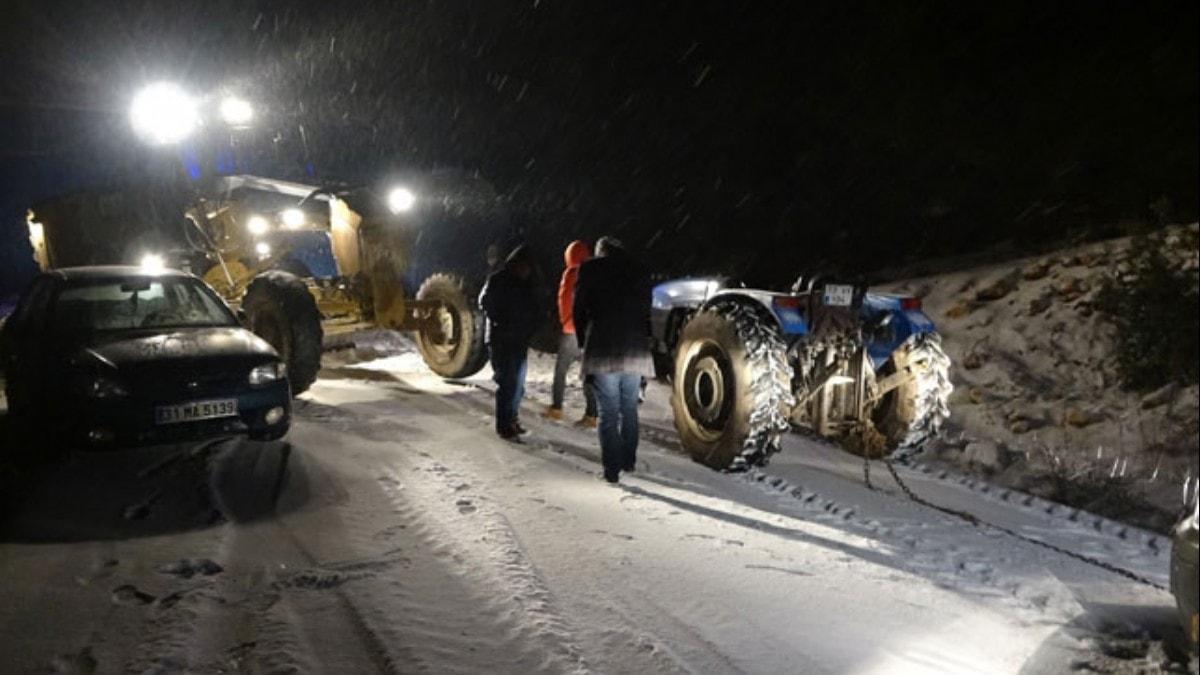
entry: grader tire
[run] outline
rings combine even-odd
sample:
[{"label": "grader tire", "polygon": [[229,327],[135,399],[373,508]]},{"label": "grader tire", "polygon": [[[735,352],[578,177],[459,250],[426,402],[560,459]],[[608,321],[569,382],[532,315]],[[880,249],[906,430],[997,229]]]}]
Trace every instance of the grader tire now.
[{"label": "grader tire", "polygon": [[949,374],[950,360],[942,348],[940,335],[934,332],[912,335],[893,355],[892,359],[881,369],[880,376],[895,373],[898,365],[913,368],[915,378],[885,394],[876,405],[872,418],[876,428],[885,438],[890,449],[917,447],[938,434],[942,425],[949,416],[949,398],[953,389]]},{"label": "grader tire", "polygon": [[282,271],[272,270],[260,274],[250,282],[242,302],[242,307],[247,316],[250,330],[272,345],[286,364],[292,394],[296,395],[308,389],[315,380],[320,367],[323,333],[320,314],[315,301],[304,282],[294,275]]},{"label": "grader tire", "polygon": [[677,350],[671,400],[675,424],[683,446],[696,461],[718,470],[741,470],[766,463],[770,455],[779,450],[783,433],[788,430],[787,415],[792,403],[785,348],[775,324],[762,311],[746,303],[724,303],[697,313],[683,329]]},{"label": "grader tire", "polygon": [[464,378],[475,374],[486,365],[489,355],[485,340],[485,318],[461,277],[444,273],[430,275],[421,285],[416,296],[417,301],[440,300],[441,306],[436,316],[441,324],[441,330],[435,333],[420,330],[417,334],[417,346],[427,366],[440,376],[452,379]]}]

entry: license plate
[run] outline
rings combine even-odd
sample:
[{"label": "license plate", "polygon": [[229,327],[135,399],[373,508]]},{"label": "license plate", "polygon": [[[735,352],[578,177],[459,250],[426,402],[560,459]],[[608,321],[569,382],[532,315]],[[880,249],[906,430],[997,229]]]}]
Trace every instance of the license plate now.
[{"label": "license plate", "polygon": [[849,307],[852,303],[854,286],[848,285],[826,285],[824,291],[824,303],[826,306],[843,307]]},{"label": "license plate", "polygon": [[237,415],[237,399],[198,401],[174,405],[157,407],[155,413],[156,423],[160,425],[171,424],[235,416]]}]

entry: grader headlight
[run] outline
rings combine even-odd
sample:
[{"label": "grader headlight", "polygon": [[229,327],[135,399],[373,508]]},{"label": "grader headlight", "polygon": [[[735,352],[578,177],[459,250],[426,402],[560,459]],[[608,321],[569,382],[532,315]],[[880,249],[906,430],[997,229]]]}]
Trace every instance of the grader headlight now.
[{"label": "grader headlight", "polygon": [[140,266],[143,271],[150,273],[157,273],[162,272],[165,268],[165,260],[163,256],[155,253],[147,253],[140,259]]},{"label": "grader headlight", "polygon": [[285,227],[292,229],[296,229],[302,227],[306,221],[306,215],[301,209],[295,208],[290,208],[281,212],[280,217]]},{"label": "grader headlight", "polygon": [[222,100],[219,107],[219,111],[223,120],[231,126],[238,127],[248,126],[253,118],[253,108],[249,102],[243,99],[231,96]]},{"label": "grader headlight", "polygon": [[403,187],[396,187],[389,192],[387,196],[387,202],[389,210],[394,214],[410,211],[414,207],[416,200],[416,196],[410,189]]},{"label": "grader headlight", "polygon": [[261,216],[251,216],[246,223],[247,231],[253,236],[257,237],[266,234],[270,229],[270,224],[268,220]]},{"label": "grader headlight", "polygon": [[152,143],[158,145],[167,145],[179,142],[191,134],[201,123],[196,100],[175,83],[161,82],[146,87],[134,98],[131,109],[131,123],[136,132]]}]

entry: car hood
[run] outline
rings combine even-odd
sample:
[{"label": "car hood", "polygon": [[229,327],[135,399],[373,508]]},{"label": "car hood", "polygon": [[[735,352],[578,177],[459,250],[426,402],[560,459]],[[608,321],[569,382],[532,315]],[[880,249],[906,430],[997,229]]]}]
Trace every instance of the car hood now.
[{"label": "car hood", "polygon": [[189,362],[223,360],[246,362],[264,362],[278,358],[275,351],[267,342],[245,329],[238,327],[209,327],[180,329],[164,332],[157,331],[145,333],[138,332],[96,336],[84,346],[84,352],[93,358],[117,369],[166,362]]}]

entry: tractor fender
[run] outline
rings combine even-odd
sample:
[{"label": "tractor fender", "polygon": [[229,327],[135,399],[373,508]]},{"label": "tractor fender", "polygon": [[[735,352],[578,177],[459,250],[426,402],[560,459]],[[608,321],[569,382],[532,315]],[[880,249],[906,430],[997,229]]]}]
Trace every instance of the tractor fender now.
[{"label": "tractor fender", "polygon": [[921,308],[906,308],[902,303],[903,297],[891,294],[869,293],[863,298],[862,317],[866,323],[881,323],[881,319],[886,319],[885,329],[867,338],[867,350],[873,366],[877,370],[883,367],[892,357],[894,352],[907,342],[909,338],[915,335],[931,333],[938,333],[935,324]]},{"label": "tractor fender", "polygon": [[670,371],[666,364],[672,357],[679,335],[683,327],[710,296],[726,286],[727,279],[721,277],[703,276],[677,279],[660,283],[652,288],[650,321],[653,351],[662,358],[660,371],[665,373]]},{"label": "tractor fender", "polygon": [[717,292],[707,299],[700,309],[706,309],[717,304],[732,302],[747,304],[756,308],[765,316],[771,317],[781,334],[785,336],[796,336],[808,334],[808,323],[800,310],[800,304],[793,295],[762,290],[748,289],[725,289]]}]

